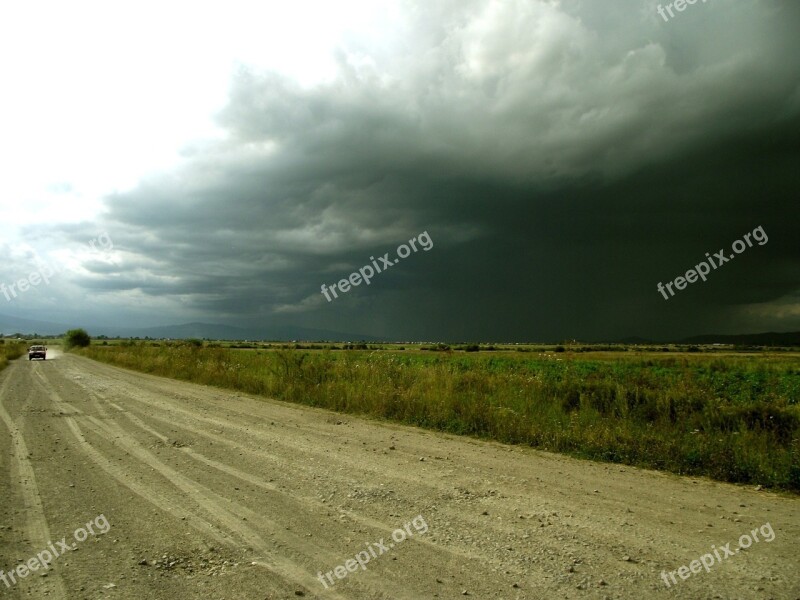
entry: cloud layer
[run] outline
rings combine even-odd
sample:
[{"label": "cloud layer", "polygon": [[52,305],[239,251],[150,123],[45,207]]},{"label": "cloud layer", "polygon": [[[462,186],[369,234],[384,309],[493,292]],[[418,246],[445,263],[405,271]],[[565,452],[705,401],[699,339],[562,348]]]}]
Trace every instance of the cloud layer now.
[{"label": "cloud layer", "polygon": [[[114,262],[88,262],[61,287],[47,291],[76,303],[82,294],[100,316],[159,314],[153,322],[203,320],[238,324],[289,323],[405,339],[607,339],[629,335],[669,337],[714,331],[727,332],[800,328],[796,203],[800,113],[800,44],[795,36],[800,10],[791,3],[742,2],[697,4],[665,24],[650,1],[629,0],[605,7],[591,1],[403,2],[394,27],[376,39],[349,39],[339,48],[337,78],[315,86],[302,85],[283,75],[241,66],[232,79],[227,107],[217,117],[225,137],[187,145],[182,167],[148,177],[130,192],[109,197],[103,221],[46,232],[68,245],[86,241],[100,228],[109,232],[118,251]],[[436,244],[431,252],[412,256],[378,279],[328,304],[319,290],[426,229]],[[760,225],[769,234],[769,243],[750,250],[667,302],[655,289]]]}]

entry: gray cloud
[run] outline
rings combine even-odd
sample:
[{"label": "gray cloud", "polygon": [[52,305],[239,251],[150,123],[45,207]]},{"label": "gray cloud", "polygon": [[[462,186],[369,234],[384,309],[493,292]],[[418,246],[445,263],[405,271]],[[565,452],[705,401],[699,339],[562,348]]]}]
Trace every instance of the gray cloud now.
[{"label": "gray cloud", "polygon": [[[276,74],[241,67],[232,79],[229,104],[217,117],[227,136],[188,147],[182,168],[149,177],[132,191],[110,197],[103,222],[121,253],[117,263],[86,264],[89,273],[71,280],[78,290],[94,295],[102,313],[102,296],[115,295],[114,311],[153,309],[177,322],[192,318],[250,325],[264,320],[401,338],[500,339],[614,338],[633,334],[658,337],[800,326],[796,202],[800,112],[800,49],[796,34],[800,11],[794,4],[753,2],[699,4],[665,24],[655,11],[656,2],[635,0],[610,4],[573,0],[407,4],[405,19],[378,49],[352,42],[339,51],[340,74],[334,81],[308,89]],[[324,302],[320,289],[426,229],[436,248],[412,257],[334,302]],[[761,224],[771,239],[666,302],[656,291],[656,282],[670,280]],[[81,241],[99,226],[95,223],[60,232]]]}]

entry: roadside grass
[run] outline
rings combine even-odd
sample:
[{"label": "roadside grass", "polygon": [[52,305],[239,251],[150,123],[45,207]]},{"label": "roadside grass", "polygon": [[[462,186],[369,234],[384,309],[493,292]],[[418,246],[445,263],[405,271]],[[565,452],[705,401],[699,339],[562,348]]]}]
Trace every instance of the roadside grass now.
[{"label": "roadside grass", "polygon": [[23,342],[9,341],[0,339],[0,370],[1,370],[8,366],[9,361],[17,358],[24,354],[27,348],[27,344]]},{"label": "roadside grass", "polygon": [[174,343],[158,347],[134,343],[114,346],[93,345],[75,353],[126,368],[332,410],[381,418],[453,433],[530,446],[580,457],[657,469],[685,475],[707,476],[721,481],[756,484],[800,493],[800,360],[794,355],[675,355],[618,353],[458,354],[375,351],[240,350],[189,343]]}]

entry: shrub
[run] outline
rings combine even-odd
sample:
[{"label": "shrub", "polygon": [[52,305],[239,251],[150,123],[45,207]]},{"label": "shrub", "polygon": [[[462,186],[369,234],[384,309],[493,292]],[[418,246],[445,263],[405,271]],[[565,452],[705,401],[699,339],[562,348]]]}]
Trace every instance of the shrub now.
[{"label": "shrub", "polygon": [[87,332],[83,329],[73,329],[66,332],[64,338],[64,347],[66,351],[76,347],[86,347],[90,345],[91,339]]}]

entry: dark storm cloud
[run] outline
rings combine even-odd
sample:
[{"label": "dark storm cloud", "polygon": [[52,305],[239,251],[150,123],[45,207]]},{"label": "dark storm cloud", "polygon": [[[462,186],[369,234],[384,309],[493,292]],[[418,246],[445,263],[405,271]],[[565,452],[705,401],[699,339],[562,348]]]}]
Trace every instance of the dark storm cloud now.
[{"label": "dark storm cloud", "polygon": [[[667,24],[655,13],[656,2],[528,2],[407,4],[406,18],[380,48],[342,47],[339,74],[334,81],[308,89],[276,74],[241,68],[232,80],[229,105],[218,117],[227,137],[188,148],[184,167],[143,181],[135,190],[109,198],[106,225],[124,258],[112,267],[99,265],[80,285],[95,292],[135,292],[173,309],[177,321],[188,311],[212,321],[291,323],[401,338],[504,339],[614,338],[629,335],[669,337],[706,332],[800,327],[796,203],[800,113],[800,46],[796,34],[800,12],[794,4],[757,2],[695,4]],[[432,251],[416,253],[373,281],[328,304],[319,292],[321,283],[332,283],[426,229],[435,243]],[[670,280],[760,225],[770,238],[666,302],[655,285]]]}]

